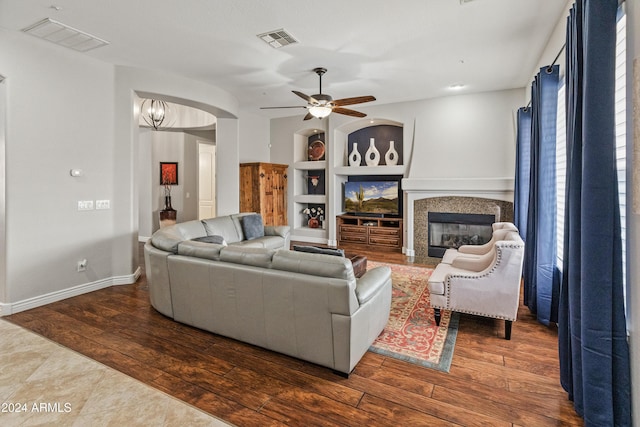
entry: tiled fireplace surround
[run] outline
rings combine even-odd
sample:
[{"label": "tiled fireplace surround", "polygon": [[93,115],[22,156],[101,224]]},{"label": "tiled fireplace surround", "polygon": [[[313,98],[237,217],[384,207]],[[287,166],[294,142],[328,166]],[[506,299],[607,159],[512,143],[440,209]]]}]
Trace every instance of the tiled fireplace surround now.
[{"label": "tiled fireplace surround", "polygon": [[430,259],[427,254],[428,242],[428,212],[468,213],[481,214],[492,214],[496,216],[496,221],[513,221],[513,178],[496,178],[492,179],[406,179],[402,181],[405,206],[405,254],[420,259],[436,262],[440,259]]}]

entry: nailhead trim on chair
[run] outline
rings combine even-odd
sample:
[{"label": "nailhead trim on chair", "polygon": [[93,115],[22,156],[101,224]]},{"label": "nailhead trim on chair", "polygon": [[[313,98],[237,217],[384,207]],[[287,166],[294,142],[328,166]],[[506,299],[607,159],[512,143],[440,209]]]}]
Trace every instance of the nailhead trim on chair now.
[{"label": "nailhead trim on chair", "polygon": [[505,247],[518,249],[519,248],[524,248],[524,246],[519,244],[504,244],[506,245],[496,246],[497,255],[496,257],[496,261],[492,269],[480,276],[475,275],[455,274],[447,275],[446,285],[447,289],[447,307],[433,307],[442,309],[486,317],[513,321],[517,320],[514,318],[510,318],[502,316],[495,316],[484,313],[467,310],[451,310],[450,305],[450,293],[451,285],[450,281],[452,277],[461,278],[477,278],[486,277],[494,271],[500,263],[502,259],[502,248]]}]

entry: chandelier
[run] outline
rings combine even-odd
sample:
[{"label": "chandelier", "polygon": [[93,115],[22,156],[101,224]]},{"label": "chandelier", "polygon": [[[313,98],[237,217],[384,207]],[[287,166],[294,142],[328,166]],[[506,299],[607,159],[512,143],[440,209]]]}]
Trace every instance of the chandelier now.
[{"label": "chandelier", "polygon": [[141,104],[141,115],[145,123],[155,130],[162,130],[172,126],[173,122],[169,120],[171,110],[169,104],[165,101],[150,99],[145,99]]}]

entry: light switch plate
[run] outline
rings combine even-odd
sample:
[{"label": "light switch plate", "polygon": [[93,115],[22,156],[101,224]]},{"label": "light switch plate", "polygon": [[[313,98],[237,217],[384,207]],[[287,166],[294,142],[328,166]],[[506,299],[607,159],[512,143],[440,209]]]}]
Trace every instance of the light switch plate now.
[{"label": "light switch plate", "polygon": [[96,200],[96,204],[95,205],[97,210],[103,210],[110,209],[110,200]]},{"label": "light switch plate", "polygon": [[86,201],[78,201],[77,203],[78,211],[94,210],[94,204],[93,200],[87,200],[89,201],[84,200]]}]

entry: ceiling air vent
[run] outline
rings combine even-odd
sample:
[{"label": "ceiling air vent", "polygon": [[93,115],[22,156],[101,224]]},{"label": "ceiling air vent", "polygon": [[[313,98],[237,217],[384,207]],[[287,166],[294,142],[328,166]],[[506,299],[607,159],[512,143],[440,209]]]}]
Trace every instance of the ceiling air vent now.
[{"label": "ceiling air vent", "polygon": [[280,29],[256,35],[260,38],[266,43],[274,48],[278,48],[292,44],[298,43],[298,41],[284,29]]},{"label": "ceiling air vent", "polygon": [[108,45],[109,42],[87,33],[48,18],[46,18],[38,22],[23,29],[22,31],[32,35],[80,52],[85,52],[100,47]]}]

